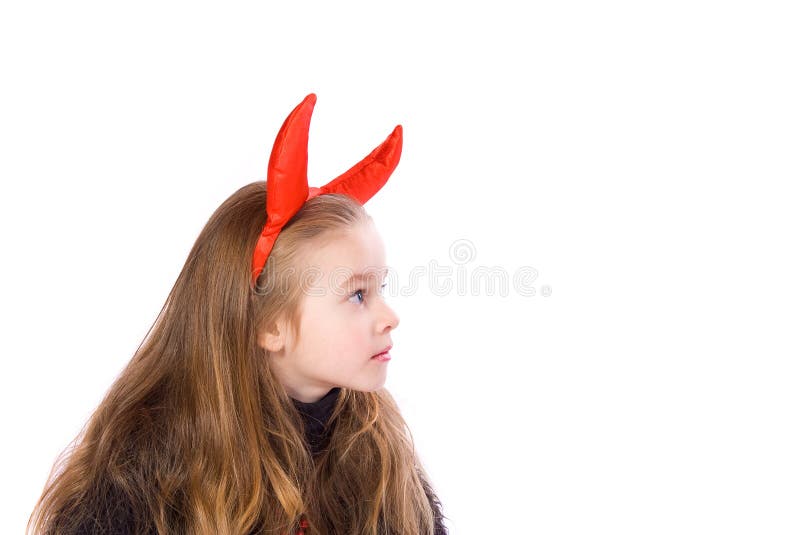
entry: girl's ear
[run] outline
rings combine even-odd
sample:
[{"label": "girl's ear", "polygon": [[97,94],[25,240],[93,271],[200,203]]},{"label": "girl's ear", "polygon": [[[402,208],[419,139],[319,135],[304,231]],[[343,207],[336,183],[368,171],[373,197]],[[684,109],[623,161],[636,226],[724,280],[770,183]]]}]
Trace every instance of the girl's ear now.
[{"label": "girl's ear", "polygon": [[258,345],[271,353],[275,353],[279,352],[285,347],[286,341],[286,324],[282,321],[276,321],[269,327],[265,328],[260,332],[258,334]]}]

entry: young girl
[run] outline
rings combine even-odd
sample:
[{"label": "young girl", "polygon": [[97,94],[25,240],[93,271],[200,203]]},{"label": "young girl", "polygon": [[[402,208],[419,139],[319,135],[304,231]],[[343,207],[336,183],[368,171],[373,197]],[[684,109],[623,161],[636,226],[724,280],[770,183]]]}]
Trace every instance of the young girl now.
[{"label": "young girl", "polygon": [[309,95],[287,118],[272,149],[267,182],[255,182],[238,190],[216,210],[199,236],[153,327],[74,443],[56,464],[29,522],[29,532],[37,534],[385,534],[445,534],[440,506],[414,448],[412,437],[391,395],[384,387],[393,334],[399,319],[382,297],[385,260],[382,240],[362,205],[383,186],[399,160],[402,138],[401,127],[360,163],[322,188],[309,188],[306,178],[308,127],[316,97]]}]

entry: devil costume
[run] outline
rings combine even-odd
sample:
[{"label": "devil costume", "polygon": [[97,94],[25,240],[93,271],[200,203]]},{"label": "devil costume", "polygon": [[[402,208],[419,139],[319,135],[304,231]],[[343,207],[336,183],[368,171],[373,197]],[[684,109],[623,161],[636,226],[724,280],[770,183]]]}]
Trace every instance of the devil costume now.
[{"label": "devil costume", "polygon": [[[267,175],[266,204],[267,220],[254,248],[252,259],[251,284],[255,287],[281,230],[310,198],[325,194],[344,194],[363,204],[382,188],[398,164],[402,147],[402,127],[397,125],[387,139],[361,161],[333,180],[321,187],[309,187],[307,178],[308,136],[311,115],[317,98],[310,93],[288,116],[277,135],[270,157]],[[127,500],[118,492],[107,490],[104,502],[111,505],[82,522],[75,535],[127,535],[135,532],[134,517]],[[305,427],[305,438],[314,456],[326,447],[332,427],[326,430],[326,426],[338,398],[341,388],[334,388],[317,402],[305,403],[293,399],[295,406],[302,416]],[[440,502],[421,473],[420,477],[434,514],[435,535],[447,535]],[[303,535],[308,524],[303,518],[295,535]],[[150,528],[149,533],[155,535],[155,529]]]}]

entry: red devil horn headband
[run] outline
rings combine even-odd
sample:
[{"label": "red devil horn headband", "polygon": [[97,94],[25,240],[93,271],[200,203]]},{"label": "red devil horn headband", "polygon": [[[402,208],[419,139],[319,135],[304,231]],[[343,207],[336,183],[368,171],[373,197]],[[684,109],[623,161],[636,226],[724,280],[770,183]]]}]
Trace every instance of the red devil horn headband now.
[{"label": "red devil horn headband", "polygon": [[363,204],[382,188],[399,162],[402,146],[402,128],[399,124],[384,142],[358,163],[344,173],[320,188],[309,188],[307,174],[309,125],[316,99],[315,94],[309,94],[288,116],[277,135],[270,157],[267,176],[266,199],[267,220],[255,247],[252,265],[252,282],[254,286],[264,266],[278,235],[287,222],[297,213],[306,201],[318,195],[332,193],[345,194]]}]

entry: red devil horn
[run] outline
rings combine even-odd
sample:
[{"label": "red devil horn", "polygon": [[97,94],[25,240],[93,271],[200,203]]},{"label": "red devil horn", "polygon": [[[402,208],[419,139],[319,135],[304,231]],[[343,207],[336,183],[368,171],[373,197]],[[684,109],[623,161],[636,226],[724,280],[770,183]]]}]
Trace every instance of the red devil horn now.
[{"label": "red devil horn", "polygon": [[291,113],[284,122],[275,140],[268,165],[266,195],[267,222],[255,247],[252,266],[253,280],[257,278],[262,269],[280,231],[292,216],[296,214],[308,197],[307,165],[308,161],[308,136],[311,117],[316,100],[316,95],[311,93]]},{"label": "red devil horn", "polygon": [[308,162],[308,144],[310,120],[317,97],[312,93],[307,96],[290,114],[284,122],[276,138],[270,157],[267,176],[267,206],[268,222],[282,226],[296,213],[305,201],[308,194],[307,166]]},{"label": "red devil horn", "polygon": [[340,193],[345,194],[357,200],[362,204],[369,200],[376,192],[382,188],[398,164],[401,155],[402,145],[402,128],[399,124],[384,142],[358,163],[320,189],[319,194],[328,193]]}]

